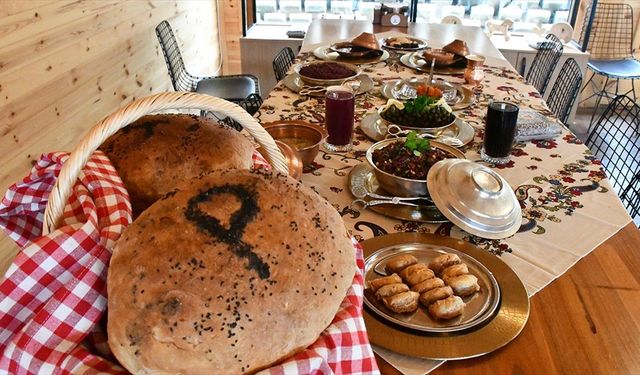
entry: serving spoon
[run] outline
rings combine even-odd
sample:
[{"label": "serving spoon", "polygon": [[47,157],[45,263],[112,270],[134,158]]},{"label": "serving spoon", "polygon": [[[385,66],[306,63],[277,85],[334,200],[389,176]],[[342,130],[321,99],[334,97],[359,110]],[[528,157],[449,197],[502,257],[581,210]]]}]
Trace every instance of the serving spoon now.
[{"label": "serving spoon", "polygon": [[[455,147],[460,147],[464,145],[462,141],[456,137],[444,135],[436,135],[428,133],[419,133],[416,135],[420,138],[429,138],[447,145]],[[387,137],[392,136],[390,137],[396,138],[408,135],[410,131],[401,129],[398,125],[393,124],[387,127]]]}]

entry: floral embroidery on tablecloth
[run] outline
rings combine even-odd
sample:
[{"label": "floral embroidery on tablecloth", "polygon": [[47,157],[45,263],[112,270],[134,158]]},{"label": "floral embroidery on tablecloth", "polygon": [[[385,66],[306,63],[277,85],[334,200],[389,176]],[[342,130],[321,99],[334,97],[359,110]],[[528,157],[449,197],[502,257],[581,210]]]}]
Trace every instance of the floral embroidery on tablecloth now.
[{"label": "floral embroidery on tablecloth", "polygon": [[[511,161],[505,165],[491,167],[520,184],[514,188],[522,209],[523,223],[517,235],[544,235],[554,226],[560,225],[579,210],[586,210],[584,195],[604,193],[609,190],[599,182],[606,177],[599,162],[586,151],[581,141],[565,129],[562,136],[551,140],[520,143],[513,148]],[[372,143],[359,127],[360,120],[367,114],[375,111],[387,101],[379,90],[385,83],[400,78],[426,78],[426,74],[414,71],[402,65],[395,53],[391,52],[391,56],[387,61],[369,65],[362,65],[364,73],[369,75],[375,83],[375,89],[356,97],[354,149],[346,153],[331,153],[321,150],[315,162],[304,168],[304,175],[311,186],[319,175],[323,181],[321,189],[345,221],[351,234],[360,241],[375,236],[393,232],[415,232],[448,235],[466,240],[498,256],[518,251],[510,245],[510,238],[499,240],[489,240],[468,234],[451,223],[433,224],[393,219],[368,210],[363,210],[350,206],[354,198],[349,192],[347,177],[353,166],[365,163],[365,152]],[[458,117],[471,125],[477,131],[474,139],[462,149],[469,160],[480,161],[479,153],[482,146],[483,130],[488,102],[495,100],[506,100],[518,104],[521,109],[530,108],[546,116],[554,116],[532,87],[512,68],[484,66],[485,79],[474,91],[476,104],[456,113]],[[273,90],[256,116],[262,122],[281,120],[304,120],[323,126],[325,105],[322,97],[298,96],[287,89],[281,81]],[[297,62],[316,60],[312,53],[302,53]],[[447,76],[450,81],[463,83],[463,76]],[[577,161],[572,161],[575,154],[580,155]]]}]

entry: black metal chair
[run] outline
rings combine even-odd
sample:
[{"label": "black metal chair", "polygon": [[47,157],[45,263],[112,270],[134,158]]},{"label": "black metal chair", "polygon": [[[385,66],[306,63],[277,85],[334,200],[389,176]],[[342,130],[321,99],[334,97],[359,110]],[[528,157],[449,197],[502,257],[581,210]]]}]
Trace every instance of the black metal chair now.
[{"label": "black metal chair", "polygon": [[572,108],[576,100],[582,84],[582,74],[577,63],[572,57],[565,61],[551,90],[547,103],[552,112],[556,115],[561,122],[567,126],[567,122]]},{"label": "black metal chair", "polygon": [[252,94],[260,94],[258,77],[248,74],[207,77],[201,77],[190,74],[187,70],[180,52],[179,46],[171,27],[169,23],[165,20],[160,23],[156,28],[156,34],[161,46],[173,86],[176,91],[188,91],[202,93],[225,99],[237,103],[242,101]]},{"label": "black metal chair", "polygon": [[278,53],[274,59],[272,64],[275,75],[276,80],[279,81],[283,79],[291,66],[295,60],[295,56],[293,50],[289,47],[285,47]]},{"label": "black metal chair", "polygon": [[[251,94],[243,101],[238,103],[239,106],[245,109],[248,113],[252,115],[256,113],[259,109],[263,103],[263,99],[257,94]],[[211,116],[220,122],[229,126],[241,132],[243,128],[241,124],[229,117],[222,118],[218,117],[215,113],[209,112],[206,116]]]},{"label": "black metal chair", "polygon": [[621,200],[625,205],[631,217],[635,219],[640,213],[640,169],[635,175],[629,185],[625,188],[620,196]]},{"label": "black metal chair", "polygon": [[[622,3],[603,3],[597,2],[595,7],[589,6],[586,13],[590,17],[583,25],[579,41],[582,51],[590,51],[590,59],[587,66],[592,75],[582,88],[583,92],[590,83],[594,93],[581,101],[581,103],[596,96],[596,103],[590,121],[590,129],[597,116],[597,111],[603,97],[610,101],[619,95],[619,80],[632,79],[631,89],[622,95],[632,93],[635,101],[636,97],[634,86],[634,80],[640,78],[640,61],[634,58],[632,48],[634,34],[633,23],[633,10],[630,5]],[[600,86],[593,78],[597,75],[605,76],[604,84]],[[615,84],[615,92],[608,91]]]},{"label": "black metal chair", "polygon": [[[640,171],[640,134],[637,127],[640,122],[640,107],[632,99],[625,95],[620,95],[613,100],[599,118],[585,143],[602,163],[615,190],[622,198],[625,191],[638,185],[634,180],[638,178],[638,171]],[[633,195],[627,191],[628,196]],[[628,208],[632,205],[626,204]]]},{"label": "black metal chair", "polygon": [[559,60],[563,52],[563,44],[554,34],[548,34],[545,41],[541,43],[536,54],[526,77],[526,80],[537,89],[540,95],[544,95],[545,92],[550,79]]}]

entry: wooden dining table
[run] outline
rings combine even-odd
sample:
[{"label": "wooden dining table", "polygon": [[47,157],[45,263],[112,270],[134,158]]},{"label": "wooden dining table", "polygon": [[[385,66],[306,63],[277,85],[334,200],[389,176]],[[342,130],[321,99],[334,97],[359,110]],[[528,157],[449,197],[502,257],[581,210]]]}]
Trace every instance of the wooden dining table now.
[{"label": "wooden dining table", "polygon": [[[530,317],[524,329],[518,337],[506,346],[491,353],[472,359],[448,361],[431,373],[438,374],[640,374],[640,232],[632,221],[603,242],[566,272],[530,298]],[[362,32],[374,32],[399,31],[431,41],[465,40],[476,51],[480,52],[498,64],[509,64],[479,28],[449,25],[410,24],[408,28],[383,27],[362,21],[328,20],[315,20],[309,28],[303,44],[303,51],[311,51],[315,45],[352,38]],[[377,355],[380,371],[385,374],[396,374],[401,372]],[[590,236],[578,227],[566,228],[565,235],[571,237]],[[606,219],[607,212],[601,212],[602,217]]]}]

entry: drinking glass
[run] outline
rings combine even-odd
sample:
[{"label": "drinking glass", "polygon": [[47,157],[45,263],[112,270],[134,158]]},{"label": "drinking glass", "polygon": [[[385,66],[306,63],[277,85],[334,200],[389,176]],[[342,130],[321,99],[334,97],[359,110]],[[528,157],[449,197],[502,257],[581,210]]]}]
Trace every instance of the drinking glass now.
[{"label": "drinking glass", "polygon": [[332,152],[342,152],[351,150],[354,125],[355,96],[353,92],[349,87],[341,86],[331,86],[327,88],[325,96],[325,105],[326,109],[325,116],[325,125],[328,135],[324,144],[325,149]]},{"label": "drinking glass", "polygon": [[483,147],[481,151],[481,158],[485,161],[494,164],[506,164],[510,159],[510,155],[514,142],[519,109],[515,104],[504,102],[491,102],[489,105],[486,120]]}]

